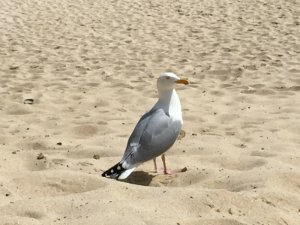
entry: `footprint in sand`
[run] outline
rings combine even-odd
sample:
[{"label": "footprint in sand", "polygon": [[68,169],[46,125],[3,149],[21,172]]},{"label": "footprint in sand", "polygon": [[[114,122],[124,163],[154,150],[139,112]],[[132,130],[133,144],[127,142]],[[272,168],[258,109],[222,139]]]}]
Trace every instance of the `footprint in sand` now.
[{"label": "footprint in sand", "polygon": [[17,188],[14,190],[10,190],[14,193],[33,198],[39,197],[52,196],[70,195],[71,194],[82,193],[94,190],[105,187],[106,183],[102,181],[97,177],[92,176],[75,172],[59,171],[47,171],[37,172],[31,173],[25,176],[18,177],[11,180],[12,185],[9,185]]},{"label": "footprint in sand", "polygon": [[20,216],[27,217],[39,220],[40,219],[41,219],[46,216],[46,213],[40,210],[39,211],[37,210],[25,210],[24,213],[20,214],[22,215]]},{"label": "footprint in sand", "polygon": [[93,136],[93,135],[97,134],[98,130],[99,129],[95,126],[91,125],[79,125],[81,126],[77,126],[72,129],[72,133],[76,136],[80,138],[84,138]]},{"label": "footprint in sand", "polygon": [[239,192],[253,190],[260,188],[264,186],[264,181],[261,179],[254,176],[250,176],[252,175],[250,174],[247,176],[243,175],[225,176],[223,178],[219,179],[211,179],[207,182],[203,182],[203,186],[210,189],[223,189],[227,190],[231,192]]},{"label": "footprint in sand", "polygon": [[238,160],[232,160],[234,159],[228,160],[224,160],[220,163],[222,168],[228,169],[231,170],[236,170],[245,171],[254,169],[258,167],[264,166],[267,162],[265,160],[261,159],[255,159],[241,158]]},{"label": "footprint in sand", "polygon": [[31,113],[30,109],[28,105],[22,105],[16,104],[7,108],[6,113],[9,115],[24,115],[29,114]]},{"label": "footprint in sand", "polygon": [[218,117],[218,121],[220,121],[220,123],[231,123],[231,122],[240,118],[240,115],[238,114],[231,113],[233,114],[223,114],[219,116]]},{"label": "footprint in sand", "polygon": [[251,156],[257,156],[266,158],[271,157],[273,157],[277,155],[275,154],[274,154],[262,151],[253,151],[252,153],[251,151]]},{"label": "footprint in sand", "polygon": [[17,144],[18,148],[25,150],[49,150],[50,148],[46,142],[38,140],[26,139],[28,140],[23,140],[21,141]]},{"label": "footprint in sand", "polygon": [[26,204],[22,204],[22,203],[15,205],[17,204],[12,204],[6,205],[3,209],[2,207],[3,210],[11,212],[10,214],[14,214],[13,218],[11,215],[7,216],[3,215],[1,217],[1,224],[9,225],[16,224],[25,224],[40,225],[42,220],[46,218],[48,213],[46,207],[40,204],[36,204],[35,202],[27,202]]}]

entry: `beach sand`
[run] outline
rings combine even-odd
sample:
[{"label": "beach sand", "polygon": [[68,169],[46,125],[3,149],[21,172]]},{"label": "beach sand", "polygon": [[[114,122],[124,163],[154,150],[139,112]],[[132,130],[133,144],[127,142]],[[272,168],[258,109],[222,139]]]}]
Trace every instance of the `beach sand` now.
[{"label": "beach sand", "polygon": [[[132,224],[156,225],[160,224],[191,225],[300,225],[300,6],[300,2],[292,0],[269,1],[265,0],[242,1],[226,0],[122,0],[25,0],[1,0],[0,8],[0,225],[13,225],[17,224],[32,225],[65,224],[71,225]],[[164,71],[171,71],[190,80],[190,86],[179,87],[178,92],[182,103],[184,123],[181,137],[167,154],[167,163],[170,169],[188,168],[186,172],[169,175],[154,174],[152,161],[140,166],[127,181],[121,182],[101,177],[101,173],[120,160],[130,134],[141,115],[151,108],[157,99],[156,78]],[[159,169],[163,164],[158,159]]]}]

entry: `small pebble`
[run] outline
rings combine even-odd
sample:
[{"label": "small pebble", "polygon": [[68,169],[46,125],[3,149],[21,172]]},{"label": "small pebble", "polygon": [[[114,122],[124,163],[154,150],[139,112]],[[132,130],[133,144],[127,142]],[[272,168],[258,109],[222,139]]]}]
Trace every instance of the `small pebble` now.
[{"label": "small pebble", "polygon": [[98,154],[94,154],[93,157],[93,158],[97,160],[101,158],[100,157]]},{"label": "small pebble", "polygon": [[10,66],[9,69],[11,70],[15,70],[19,69],[19,66]]},{"label": "small pebble", "polygon": [[181,169],[181,172],[186,172],[187,171],[187,167],[185,167]]},{"label": "small pebble", "polygon": [[37,157],[38,160],[44,159],[46,157],[42,154],[44,153],[39,153]]},{"label": "small pebble", "polygon": [[23,103],[26,104],[33,104],[34,103],[34,99],[25,99]]}]

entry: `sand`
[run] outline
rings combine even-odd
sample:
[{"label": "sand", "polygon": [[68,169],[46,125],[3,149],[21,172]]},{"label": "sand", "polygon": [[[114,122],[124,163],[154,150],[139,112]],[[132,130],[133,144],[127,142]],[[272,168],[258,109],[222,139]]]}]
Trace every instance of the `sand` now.
[{"label": "sand", "polygon": [[[51,224],[85,225],[136,224],[155,225],[159,224],[190,225],[300,225],[300,219],[300,17],[300,2],[295,0],[261,1],[207,0],[96,0],[1,0],[0,8],[0,224],[46,225]],[[167,162],[170,169],[188,168],[186,172],[169,175],[154,174],[152,162],[144,163],[125,183],[101,177],[101,173],[120,159],[130,134],[140,116],[152,107],[157,98],[156,79],[163,71],[172,71],[189,79],[191,84],[177,90],[182,102],[184,123],[182,136],[167,154]],[[163,164],[158,160],[160,169]]]}]

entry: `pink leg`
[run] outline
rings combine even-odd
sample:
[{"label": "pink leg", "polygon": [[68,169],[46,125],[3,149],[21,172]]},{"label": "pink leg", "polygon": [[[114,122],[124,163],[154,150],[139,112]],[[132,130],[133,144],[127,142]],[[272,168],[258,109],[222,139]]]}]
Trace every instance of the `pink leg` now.
[{"label": "pink leg", "polygon": [[[161,157],[163,164],[163,172],[165,175],[168,174],[174,174],[182,172],[186,172],[187,170],[187,168],[185,167],[181,169],[177,169],[169,171],[167,169],[166,162],[166,158],[164,154],[162,154]],[[153,159],[155,172],[157,173],[157,169],[156,158]]]},{"label": "pink leg", "polygon": [[157,169],[156,158],[153,159],[154,165],[154,169],[155,173],[157,173]]},{"label": "pink leg", "polygon": [[164,170],[164,174],[168,174],[166,164],[165,156],[163,153],[161,157],[162,159]]}]

